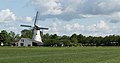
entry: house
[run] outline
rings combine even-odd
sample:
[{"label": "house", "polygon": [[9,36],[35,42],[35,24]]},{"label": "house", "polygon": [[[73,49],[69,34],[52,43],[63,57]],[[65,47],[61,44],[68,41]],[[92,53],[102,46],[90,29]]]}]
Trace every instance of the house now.
[{"label": "house", "polygon": [[28,38],[22,38],[18,41],[17,46],[38,46],[43,45],[43,42],[39,42]]},{"label": "house", "polygon": [[32,46],[32,40],[28,38],[21,38],[18,43],[17,45],[20,46]]}]

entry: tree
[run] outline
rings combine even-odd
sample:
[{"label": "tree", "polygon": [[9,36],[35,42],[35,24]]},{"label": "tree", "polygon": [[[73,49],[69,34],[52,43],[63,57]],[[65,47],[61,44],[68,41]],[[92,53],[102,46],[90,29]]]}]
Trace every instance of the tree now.
[{"label": "tree", "polygon": [[5,30],[2,30],[0,35],[2,39],[1,40],[5,45],[9,45],[8,44],[10,41],[10,37],[9,33]]},{"label": "tree", "polygon": [[59,36],[56,35],[58,34],[50,35],[48,33],[43,36],[43,40],[44,44],[48,46],[56,44],[59,44],[60,40],[59,42]]},{"label": "tree", "polygon": [[71,42],[74,43],[78,43],[77,35],[75,34],[73,34],[70,38]]},{"label": "tree", "polygon": [[96,46],[103,46],[104,45],[103,41],[103,37],[94,37],[93,42]]},{"label": "tree", "polygon": [[4,42],[5,40],[2,33],[0,33],[0,42]]},{"label": "tree", "polygon": [[15,40],[16,42],[20,40],[20,35],[18,34],[15,36]]},{"label": "tree", "polygon": [[12,31],[11,30],[9,34],[10,36],[10,40],[11,42],[15,42],[15,33]]},{"label": "tree", "polygon": [[21,31],[21,37],[24,38],[31,38],[32,40],[32,30],[29,30],[25,29]]},{"label": "tree", "polygon": [[78,41],[77,36],[78,35],[74,34],[70,37],[71,45],[74,46],[78,46],[79,45]]},{"label": "tree", "polygon": [[78,43],[82,43],[84,40],[85,38],[86,37],[81,34],[80,33],[77,37],[78,41]]},{"label": "tree", "polygon": [[66,46],[70,46],[71,44],[70,39],[71,38],[65,35],[64,35],[60,38],[60,42]]}]

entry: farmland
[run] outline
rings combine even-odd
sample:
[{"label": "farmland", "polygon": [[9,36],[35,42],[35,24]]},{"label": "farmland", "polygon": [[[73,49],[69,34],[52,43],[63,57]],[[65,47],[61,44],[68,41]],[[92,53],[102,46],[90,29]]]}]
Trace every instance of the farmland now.
[{"label": "farmland", "polygon": [[0,47],[0,63],[120,63],[120,47]]}]

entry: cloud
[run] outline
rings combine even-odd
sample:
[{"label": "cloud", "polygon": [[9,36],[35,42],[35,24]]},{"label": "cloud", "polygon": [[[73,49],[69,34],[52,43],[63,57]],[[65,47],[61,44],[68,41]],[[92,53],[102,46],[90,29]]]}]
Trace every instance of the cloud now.
[{"label": "cloud", "polygon": [[26,22],[32,22],[33,18],[28,16],[24,17],[19,17],[18,16],[17,21]]},{"label": "cloud", "polygon": [[13,31],[17,33],[21,31],[18,31],[19,28],[18,27],[19,25],[14,22],[10,22],[12,23],[0,23],[0,31],[3,30],[5,30],[9,32],[9,31]]},{"label": "cloud", "polygon": [[28,22],[32,22],[32,17],[27,16],[25,17],[19,17],[14,14],[10,9],[4,9],[6,10],[1,10],[0,13],[0,22],[5,23],[14,22],[12,21],[17,21]]},{"label": "cloud", "polygon": [[39,0],[31,0],[32,4],[36,6],[37,10],[41,11],[40,12],[40,18],[41,16],[43,20],[44,20],[48,18],[55,18],[62,19],[68,21],[72,20],[73,19],[80,19],[85,17],[82,15],[109,15],[120,11],[120,6],[119,2],[120,4],[120,0],[113,0],[115,1],[111,0],[74,0],[76,1],[72,0],[48,0],[50,1],[46,0],[41,1]]},{"label": "cloud", "polygon": [[9,10],[11,9],[4,9],[6,10],[1,10],[0,13],[0,22],[2,22],[6,23],[10,21],[15,21],[16,19],[16,17],[14,13]]},{"label": "cloud", "polygon": [[69,36],[73,34],[73,33],[86,35],[87,36],[91,35],[94,36],[102,36],[109,35],[114,33],[114,34],[118,33],[118,29],[117,31],[118,27],[116,25],[115,27],[113,26],[111,27],[110,25],[105,22],[107,21],[101,20],[99,22],[87,25],[83,24],[82,24],[79,22],[75,22],[69,21],[71,22],[62,21],[58,21],[50,22],[51,27],[49,27],[49,30],[47,32],[51,34],[55,34],[55,33],[59,35],[69,35]]},{"label": "cloud", "polygon": [[119,9],[120,3],[119,5],[120,1],[118,0],[113,0],[115,1],[111,0],[85,0],[85,1],[82,5],[81,7],[80,5],[80,11],[85,14],[89,14],[98,15],[105,15],[109,14],[120,11],[120,7]]},{"label": "cloud", "polygon": [[119,23],[120,21],[119,17],[120,19],[120,11],[118,12],[116,12],[112,14],[109,16],[107,17],[110,19],[110,23]]},{"label": "cloud", "polygon": [[32,17],[26,17],[26,21],[31,22],[32,21]]},{"label": "cloud", "polygon": [[[42,14],[53,14],[54,15],[62,13],[61,7],[61,3],[60,5],[59,0],[42,0],[44,1],[36,0],[31,0],[32,4],[36,5],[39,10],[39,12],[40,10]],[[41,8],[42,8],[42,9],[41,10]]]},{"label": "cloud", "polygon": [[102,29],[109,29],[109,25],[108,27],[107,23],[104,22],[106,21],[100,21],[100,23],[96,25],[97,28]]},{"label": "cloud", "polygon": [[105,3],[104,1],[99,4],[100,9],[105,13],[111,14],[112,13],[119,12],[120,10],[119,5],[120,7],[120,0],[113,0],[115,1],[111,0],[105,0]]},{"label": "cloud", "polygon": [[119,23],[120,21],[120,19],[113,19],[113,17],[110,21],[110,23]]},{"label": "cloud", "polygon": [[[39,0],[31,0],[32,4],[36,6],[37,10],[41,11],[40,12],[41,21],[42,20],[44,20],[48,18],[50,19],[51,18],[55,18],[56,20],[56,18],[61,20],[65,20],[67,21],[77,18],[75,19],[79,18],[77,19],[82,18],[83,18],[83,17],[79,15],[80,14],[73,9],[75,8],[71,8],[71,4],[67,4],[70,3],[72,3],[72,1],[57,0],[48,0],[50,1],[46,0],[41,1]],[[74,1],[73,4],[75,4]],[[79,0],[75,0],[77,1]],[[68,5],[70,6],[67,6]]]},{"label": "cloud", "polygon": [[58,22],[52,22],[54,23],[50,23],[49,30],[47,32],[51,34],[59,34],[60,33],[60,29],[63,28],[59,26],[62,25]]},{"label": "cloud", "polygon": [[54,19],[57,19],[67,21],[71,21],[69,20],[75,19],[86,18],[84,17],[74,13],[63,13],[65,14],[55,15],[49,15],[51,14],[47,15],[42,15],[38,16],[40,17],[40,20],[52,19],[50,18]]},{"label": "cloud", "polygon": [[[112,33],[113,33],[113,28],[111,27],[110,29],[110,25],[108,25],[105,21],[101,20],[99,23],[93,24],[86,27],[85,31],[88,33],[96,34],[100,36]],[[100,35],[100,34],[101,34],[102,35]]]},{"label": "cloud", "polygon": [[64,27],[64,29],[70,32],[83,31],[85,26],[83,25],[78,24],[80,23],[75,23],[71,24],[66,24]]}]

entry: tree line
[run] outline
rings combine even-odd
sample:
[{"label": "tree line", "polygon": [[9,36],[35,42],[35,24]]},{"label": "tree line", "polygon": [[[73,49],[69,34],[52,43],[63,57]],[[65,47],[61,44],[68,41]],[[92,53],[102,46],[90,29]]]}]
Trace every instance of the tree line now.
[{"label": "tree line", "polygon": [[4,43],[4,45],[9,46],[7,45],[13,44],[19,40],[20,38],[19,34],[15,34],[13,31],[7,32],[6,30],[2,30],[0,33],[0,43]]},{"label": "tree line", "polygon": [[[101,36],[95,37],[97,36],[85,36],[81,34],[76,35],[78,34],[73,34],[70,36],[65,35],[61,36],[59,36],[56,34],[47,34],[49,33],[44,34],[41,32],[40,32],[42,37],[42,41],[43,41],[45,46],[53,46],[58,45],[59,47],[62,43],[64,46],[120,46],[120,35],[111,35],[103,37]],[[13,31],[7,32],[6,30],[2,30],[0,33],[0,42],[2,42],[6,45],[14,44],[14,43],[19,41],[20,38],[31,38],[32,40],[32,30],[28,30],[26,29],[21,31],[21,37],[19,34],[15,34]]]},{"label": "tree line", "polygon": [[97,37],[93,36],[85,36],[81,34],[77,35],[78,34],[74,34],[70,36],[62,35],[64,36],[57,36],[57,34],[49,35],[50,34],[47,34],[43,35],[44,40],[43,38],[43,40],[45,43],[45,44],[49,46],[53,44],[64,44],[66,46],[120,46],[120,36],[118,35],[111,35],[103,37],[101,36]]}]

